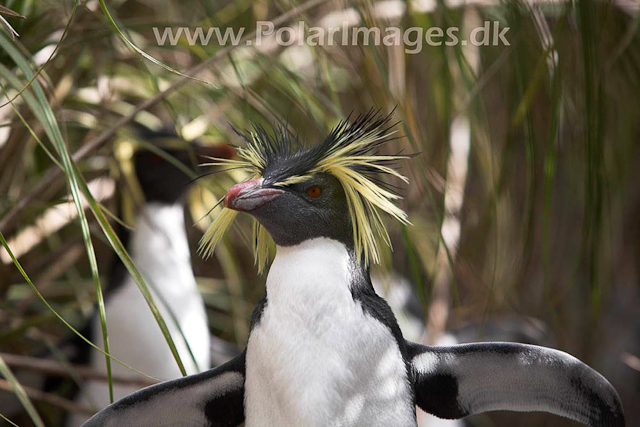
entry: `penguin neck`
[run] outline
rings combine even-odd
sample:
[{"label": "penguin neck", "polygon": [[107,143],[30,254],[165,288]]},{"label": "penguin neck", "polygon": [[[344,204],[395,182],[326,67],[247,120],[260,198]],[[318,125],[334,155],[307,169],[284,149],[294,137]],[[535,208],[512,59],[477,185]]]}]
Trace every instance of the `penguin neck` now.
[{"label": "penguin neck", "polygon": [[337,307],[340,302],[352,304],[355,294],[365,291],[371,287],[368,270],[359,264],[352,250],[339,241],[324,237],[307,240],[299,244],[291,246],[277,246],[276,256],[270,268],[266,283],[268,303],[277,305],[282,304],[296,306],[303,310],[314,311],[315,306],[319,312],[326,309],[326,305]]},{"label": "penguin neck", "polygon": [[186,234],[184,216],[184,207],[181,203],[169,204],[151,202],[146,204],[137,216],[135,229],[130,236],[130,251],[132,259],[147,282],[155,292],[159,293],[166,298],[171,298],[186,291],[196,291],[196,284],[191,265],[190,251]]}]

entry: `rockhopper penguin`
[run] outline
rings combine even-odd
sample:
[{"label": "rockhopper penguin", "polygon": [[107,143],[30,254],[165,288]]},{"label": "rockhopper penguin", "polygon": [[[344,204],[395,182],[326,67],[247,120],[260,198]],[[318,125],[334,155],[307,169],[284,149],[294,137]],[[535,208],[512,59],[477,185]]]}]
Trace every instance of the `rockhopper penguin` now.
[{"label": "rockhopper penguin", "polygon": [[245,169],[253,178],[231,188],[223,199],[225,208],[205,236],[205,251],[211,251],[240,210],[256,218],[255,242],[259,265],[265,265],[268,234],[274,239],[278,251],[267,275],[266,294],[253,313],[250,334],[245,352],[231,361],[210,371],[145,388],[109,406],[89,420],[86,426],[236,426],[244,422],[246,426],[416,426],[415,405],[441,418],[460,418],[480,412],[498,410],[551,412],[593,426],[625,426],[620,398],[605,378],[569,354],[547,348],[513,343],[485,343],[432,347],[406,342],[387,303],[373,292],[368,265],[379,260],[375,234],[388,241],[380,210],[405,223],[406,214],[392,202],[399,197],[376,176],[388,174],[405,180],[394,168],[397,161],[407,156],[379,154],[380,146],[395,138],[389,118],[372,111],[351,121],[345,119],[321,142],[306,149],[282,128],[271,135],[259,126],[245,136],[246,146],[238,148],[239,160],[215,160],[216,164]]},{"label": "rockhopper penguin", "polygon": [[[170,161],[170,157],[188,167],[203,160],[203,156],[230,157],[233,153],[230,147],[223,145],[211,146],[195,142],[189,143],[180,139],[173,132],[153,132],[140,130],[138,138],[166,153],[164,158],[157,152],[142,148],[134,152],[131,161],[144,201],[137,214],[133,231],[118,226],[119,236],[150,288],[169,329],[188,374],[193,374],[210,369],[210,347],[208,323],[203,300],[196,286],[185,226],[184,198],[192,178]],[[181,373],[163,335],[136,284],[120,260],[116,258],[110,272],[105,306],[111,353],[133,367],[155,378],[166,380],[181,377]],[[102,409],[110,403],[108,387],[104,381],[84,381],[75,401],[86,406]],[[77,363],[89,363],[95,371],[106,373],[105,359],[101,353],[93,350]],[[103,342],[99,317],[95,315],[87,332],[94,342]],[[115,399],[126,396],[141,387],[113,384]],[[70,427],[77,427],[89,417],[74,413],[65,423]],[[112,373],[131,377],[131,371],[119,364],[112,363]],[[190,355],[183,338],[170,318],[166,303],[175,317],[194,356]],[[85,344],[82,349],[90,349]]]}]

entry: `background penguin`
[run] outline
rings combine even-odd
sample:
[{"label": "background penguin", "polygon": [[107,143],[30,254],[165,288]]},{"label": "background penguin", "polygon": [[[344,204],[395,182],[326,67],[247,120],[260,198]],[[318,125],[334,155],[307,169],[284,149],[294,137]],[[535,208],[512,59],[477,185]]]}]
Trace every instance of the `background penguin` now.
[{"label": "background penguin", "polygon": [[[134,172],[144,197],[144,203],[137,213],[133,231],[118,224],[117,229],[120,238],[153,294],[172,336],[188,374],[200,372],[210,368],[210,341],[207,317],[202,297],[197,290],[185,228],[184,196],[192,179],[165,158],[149,150],[139,149],[133,155]],[[120,260],[115,256],[111,269],[105,299],[105,305],[111,353],[131,366],[153,377],[163,380],[182,377],[179,369],[154,318],[137,286]],[[202,161],[204,156],[229,157],[233,152],[226,146],[209,146],[177,140],[177,136],[170,132],[139,132],[142,140],[155,145],[177,161],[191,168],[195,161]],[[105,382],[85,381],[76,398],[76,402],[99,409],[109,404],[108,386]],[[89,364],[96,371],[106,373],[105,359],[103,355],[81,343],[84,354],[80,354],[73,362]],[[99,317],[95,314],[87,331],[94,343],[102,343],[102,336]],[[140,388],[133,385],[113,384],[115,400]],[[194,356],[196,365],[170,315],[165,303],[176,318]],[[119,364],[112,362],[112,373],[131,376],[136,374]],[[88,418],[80,414],[73,414],[68,419],[68,426],[78,426]]]},{"label": "background penguin", "polygon": [[259,262],[266,262],[267,231],[277,245],[276,256],[269,270],[266,295],[253,313],[247,351],[228,363],[210,371],[148,387],[113,404],[90,419],[86,426],[147,425],[222,425],[274,426],[321,425],[412,426],[416,424],[415,403],[429,413],[445,418],[458,418],[490,410],[547,411],[594,426],[625,426],[620,399],[606,379],[570,355],[556,350],[522,344],[488,343],[433,347],[406,342],[388,305],[373,291],[367,263],[377,261],[377,247],[372,233],[386,234],[378,208],[405,222],[404,213],[391,202],[396,196],[372,176],[376,171],[400,177],[390,166],[402,156],[378,154],[380,146],[391,139],[389,119],[370,112],[351,123],[343,121],[320,143],[304,150],[281,129],[273,137],[260,128],[246,137],[247,147],[238,149],[240,160],[218,162],[244,168],[254,179],[233,186],[224,198],[224,209],[205,236],[212,240],[204,248],[211,250],[232,222],[236,213],[228,210],[245,211],[257,219],[256,240]]}]

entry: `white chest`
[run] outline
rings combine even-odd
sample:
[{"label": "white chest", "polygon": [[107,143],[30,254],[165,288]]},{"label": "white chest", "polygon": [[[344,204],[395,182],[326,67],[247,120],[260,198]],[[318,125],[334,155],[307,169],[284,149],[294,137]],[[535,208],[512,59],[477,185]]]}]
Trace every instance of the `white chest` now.
[{"label": "white chest", "polygon": [[345,246],[335,241],[322,238],[308,241],[294,247],[279,248],[267,280],[268,301],[259,323],[251,333],[247,349],[245,396],[246,425],[250,426],[263,425],[293,426],[360,425],[415,425],[415,414],[404,362],[396,342],[388,328],[366,313],[358,301],[354,301],[349,288],[350,279],[349,258]]}]

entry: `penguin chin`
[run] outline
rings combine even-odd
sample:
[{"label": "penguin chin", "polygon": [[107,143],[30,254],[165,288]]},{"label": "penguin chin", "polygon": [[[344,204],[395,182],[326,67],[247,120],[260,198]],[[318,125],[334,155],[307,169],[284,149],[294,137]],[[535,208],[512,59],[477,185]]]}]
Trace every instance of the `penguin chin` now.
[{"label": "penguin chin", "polygon": [[286,192],[285,194],[262,206],[247,213],[254,217],[266,230],[278,246],[294,246],[315,238],[323,237],[338,241],[352,248],[352,233],[348,222],[342,218],[333,217],[320,210],[310,208],[301,203],[297,204],[296,197]]}]

